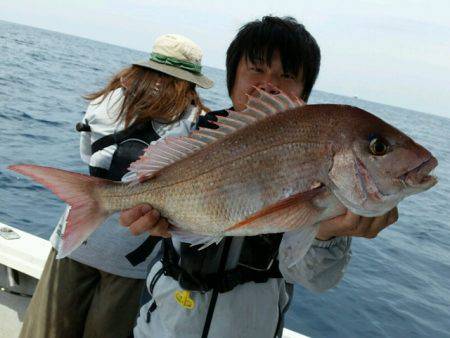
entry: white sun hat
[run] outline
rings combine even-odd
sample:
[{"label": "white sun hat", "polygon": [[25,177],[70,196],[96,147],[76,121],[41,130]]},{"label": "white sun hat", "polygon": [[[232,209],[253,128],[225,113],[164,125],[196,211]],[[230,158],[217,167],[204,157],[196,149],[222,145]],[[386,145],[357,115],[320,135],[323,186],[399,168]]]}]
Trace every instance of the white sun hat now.
[{"label": "white sun hat", "polygon": [[136,65],[153,69],[178,78],[194,83],[203,88],[211,88],[214,82],[202,74],[202,68],[201,61],[203,53],[199,46],[189,39],[183,36],[175,34],[166,34],[157,38],[154,44],[149,60],[141,61],[133,64]]}]

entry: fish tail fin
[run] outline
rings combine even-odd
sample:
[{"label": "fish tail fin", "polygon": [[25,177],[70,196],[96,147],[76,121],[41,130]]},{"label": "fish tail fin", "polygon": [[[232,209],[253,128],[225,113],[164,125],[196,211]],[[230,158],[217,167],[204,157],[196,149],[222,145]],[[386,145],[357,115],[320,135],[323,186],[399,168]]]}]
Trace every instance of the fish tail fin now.
[{"label": "fish tail fin", "polygon": [[46,187],[71,207],[67,219],[66,227],[62,236],[62,241],[58,253],[58,258],[63,258],[72,252],[111,214],[111,211],[106,210],[98,199],[98,188],[111,184],[113,183],[107,180],[67,171],[48,167],[33,165],[12,165],[7,168],[29,177]]}]

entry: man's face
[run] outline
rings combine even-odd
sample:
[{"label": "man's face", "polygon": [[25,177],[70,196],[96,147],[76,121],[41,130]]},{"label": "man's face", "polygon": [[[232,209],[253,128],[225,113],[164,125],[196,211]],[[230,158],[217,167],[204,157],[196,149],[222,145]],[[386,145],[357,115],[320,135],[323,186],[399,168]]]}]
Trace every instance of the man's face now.
[{"label": "man's face", "polygon": [[279,52],[275,51],[272,58],[271,68],[263,62],[259,63],[253,63],[242,57],[237,67],[235,83],[231,93],[231,97],[233,104],[235,110],[240,111],[244,110],[247,102],[247,98],[246,94],[250,94],[254,91],[253,86],[257,87],[268,92],[275,93],[273,87],[274,86],[289,95],[293,95],[300,97],[303,91],[304,86],[301,79],[300,74],[289,74],[284,72]]}]

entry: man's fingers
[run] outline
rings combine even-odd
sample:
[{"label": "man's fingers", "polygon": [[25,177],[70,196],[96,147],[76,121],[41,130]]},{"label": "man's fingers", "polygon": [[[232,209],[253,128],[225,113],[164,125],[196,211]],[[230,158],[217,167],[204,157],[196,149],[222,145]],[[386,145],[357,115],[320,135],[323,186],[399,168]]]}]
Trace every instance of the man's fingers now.
[{"label": "man's fingers", "polygon": [[398,210],[399,209],[395,208],[393,209],[387,213],[381,216],[373,218],[372,224],[371,224],[370,228],[364,237],[370,238],[374,238],[384,229],[394,223],[398,220]]},{"label": "man's fingers", "polygon": [[345,224],[350,225],[355,225],[359,224],[361,216],[358,215],[351,212],[352,211],[347,210],[346,214],[344,216],[344,220],[343,220]]},{"label": "man's fingers", "polygon": [[347,210],[346,214],[338,221],[340,222],[336,224],[337,226],[338,231],[342,231],[343,232],[347,235],[351,235],[358,232],[358,227],[360,224],[360,220],[362,217]]},{"label": "man's fingers", "polygon": [[357,230],[356,231],[363,234],[368,232],[372,226],[373,224],[374,218],[372,217],[360,217]]},{"label": "man's fingers", "polygon": [[399,219],[398,208],[396,207],[389,212],[388,221],[387,221],[389,226],[390,225],[398,221],[398,217]]},{"label": "man's fingers", "polygon": [[376,237],[381,230],[394,223],[398,220],[398,211],[396,207],[384,215],[377,217],[363,217],[355,214],[347,210],[346,214],[334,218],[326,221],[321,222],[317,238],[328,238],[332,236],[355,236],[359,237],[372,238]]},{"label": "man's fingers", "polygon": [[148,230],[151,235],[164,237],[165,238],[171,237],[171,235],[168,231],[168,229],[170,225],[166,219],[164,218],[160,218],[159,220],[152,229]]},{"label": "man's fingers", "polygon": [[346,214],[341,215],[325,221],[321,221],[318,236],[317,238],[325,237],[338,236],[353,236],[357,229],[359,222],[360,216],[352,213],[347,210]]},{"label": "man's fingers", "polygon": [[378,233],[389,225],[388,222],[389,213],[384,214],[386,215],[379,216],[372,219],[372,223],[370,227],[366,232],[364,237],[371,238],[375,238],[378,234]]},{"label": "man's fingers", "polygon": [[132,223],[129,227],[130,232],[134,235],[139,235],[143,233],[151,230],[156,225],[160,218],[160,214],[157,210],[153,209],[153,210],[147,213],[140,217]]},{"label": "man's fingers", "polygon": [[120,219],[119,217],[120,224],[127,227],[144,215],[152,210],[151,206],[147,204],[142,204],[126,210],[123,210],[120,214]]},{"label": "man's fingers", "polygon": [[164,237],[166,238],[172,235],[167,231],[170,225],[166,219],[161,218],[160,213],[150,205],[146,204],[142,204],[127,210],[122,211],[120,217],[120,223],[124,226],[129,227],[130,232],[134,235],[139,235],[148,231],[151,235]]}]

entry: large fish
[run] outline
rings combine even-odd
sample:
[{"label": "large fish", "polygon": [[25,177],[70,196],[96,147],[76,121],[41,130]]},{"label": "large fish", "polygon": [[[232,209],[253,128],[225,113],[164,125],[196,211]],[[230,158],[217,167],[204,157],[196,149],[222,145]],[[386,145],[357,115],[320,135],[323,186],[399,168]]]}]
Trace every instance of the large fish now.
[{"label": "large fish", "polygon": [[438,181],[429,172],[437,166],[437,160],[430,152],[397,129],[368,112],[351,106],[323,104],[298,107],[284,94],[274,96],[259,90],[258,95],[250,97],[247,109],[242,112],[229,112],[229,117],[220,117],[217,123],[219,129],[202,129],[193,133],[188,137],[167,138],[149,147],[141,159],[131,165],[131,174],[136,182],[129,184],[115,182],[57,169],[32,165],[15,165],[8,168],[30,177],[47,187],[71,206],[59,256],[65,256],[79,246],[111,213],[145,203],[151,204],[176,227],[173,231],[205,235],[214,238],[284,232],[299,229],[308,229],[308,239],[315,234],[318,222],[343,214],[346,209],[363,216],[377,216],[386,213],[407,196],[429,189]]}]

